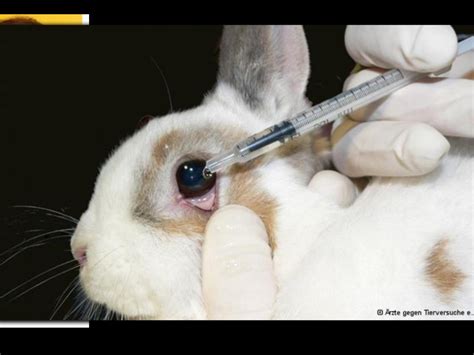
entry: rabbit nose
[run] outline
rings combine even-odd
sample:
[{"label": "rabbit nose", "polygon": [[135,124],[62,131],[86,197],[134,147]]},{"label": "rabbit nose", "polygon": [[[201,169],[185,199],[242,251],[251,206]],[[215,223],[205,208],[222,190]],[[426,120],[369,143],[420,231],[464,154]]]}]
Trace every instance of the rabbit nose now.
[{"label": "rabbit nose", "polygon": [[79,263],[80,267],[83,267],[85,264],[87,260],[87,256],[86,249],[85,247],[80,247],[73,251],[73,256]]}]

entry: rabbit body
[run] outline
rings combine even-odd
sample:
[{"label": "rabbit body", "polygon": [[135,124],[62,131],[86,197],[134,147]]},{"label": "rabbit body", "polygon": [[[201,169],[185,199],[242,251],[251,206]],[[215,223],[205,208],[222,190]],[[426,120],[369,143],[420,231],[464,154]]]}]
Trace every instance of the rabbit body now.
[{"label": "rabbit body", "polygon": [[284,224],[280,251],[276,249],[274,258],[281,284],[275,311],[275,318],[292,319],[406,319],[412,317],[416,319],[469,319],[467,312],[472,310],[473,302],[472,276],[473,272],[473,209],[472,205],[473,177],[473,148],[468,139],[450,139],[451,149],[437,170],[425,176],[410,178],[374,178],[350,208],[339,208],[323,198],[302,193],[292,202],[282,204],[284,218],[278,219]]},{"label": "rabbit body", "polygon": [[[216,207],[234,203],[247,206],[260,215],[270,236],[279,291],[273,315],[274,319],[362,319],[395,317],[386,311],[417,311],[472,310],[473,148],[469,140],[451,139],[451,150],[437,170],[427,176],[411,178],[374,178],[351,207],[342,207],[306,187],[314,173],[325,168],[326,160],[317,158],[312,150],[312,137],[308,135],[281,147],[244,166],[235,166],[219,173],[216,184]],[[207,159],[228,149],[240,140],[309,107],[304,93],[309,75],[309,54],[301,26],[227,26],[223,32],[217,85],[199,107],[154,119],[128,139],[114,152],[101,169],[88,209],[82,216],[71,242],[72,250],[87,250],[87,263],[81,269],[81,283],[87,297],[130,319],[205,319],[206,315],[201,289],[201,249],[206,223],[212,212],[191,207],[180,194],[176,185],[176,165],[191,158]],[[434,318],[424,314],[418,317]]]}]

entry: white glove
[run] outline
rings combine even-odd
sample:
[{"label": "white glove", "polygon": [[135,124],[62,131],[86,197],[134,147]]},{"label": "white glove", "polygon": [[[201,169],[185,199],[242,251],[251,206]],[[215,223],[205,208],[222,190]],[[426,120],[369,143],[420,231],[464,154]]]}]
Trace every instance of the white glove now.
[{"label": "white glove", "polygon": [[273,272],[273,265],[271,251],[265,226],[259,217],[252,211],[245,207],[237,205],[227,205],[214,213],[207,224],[203,249],[203,263],[202,278],[203,296],[207,312],[208,319],[270,319],[276,294],[276,283]]},{"label": "white glove", "polygon": [[[472,120],[473,78],[473,57],[471,53],[456,60],[448,76],[463,79],[429,80],[425,83],[412,84],[381,101],[352,114],[351,119],[339,123],[333,133],[333,158],[338,169],[349,176],[381,175],[390,176],[402,176],[423,174],[432,170],[450,147],[443,134],[474,137]],[[230,205],[216,211],[207,224],[203,249],[203,266],[202,275],[203,295],[209,319],[270,319],[277,290],[268,238],[263,222],[254,212],[242,206]],[[385,68],[395,67],[409,70],[432,72],[449,65],[455,56],[457,43],[454,31],[448,26],[348,26],[346,34],[346,46],[351,56],[360,64]],[[357,189],[350,179],[336,171],[321,171],[313,177],[308,188],[345,208],[357,198]],[[348,78],[345,85],[352,87],[375,76],[376,70],[367,69]],[[374,122],[358,123],[367,119]]]},{"label": "white glove", "polygon": [[333,162],[339,171],[351,177],[370,176],[411,176],[422,175],[434,170],[450,148],[445,136],[474,137],[474,55],[473,51],[455,59],[457,50],[457,37],[451,26],[398,26],[347,26],[345,37],[346,48],[349,54],[357,63],[370,68],[351,75],[345,82],[344,89],[349,89],[380,74],[384,69],[395,68],[421,72],[436,72],[453,64],[451,70],[440,78],[427,78],[421,82],[410,84],[387,97],[352,113],[349,118],[340,120],[334,124],[331,140],[333,145]]},{"label": "white glove", "polygon": [[[273,265],[271,251],[268,241],[268,237],[264,224],[257,214],[245,207],[237,205],[228,205],[216,211],[209,220],[206,229],[203,250],[202,290],[208,319],[270,319],[277,291],[276,281],[273,271]],[[313,177],[308,187],[312,191],[319,193],[321,197],[332,201],[344,207],[350,205],[356,197],[357,193],[354,185],[347,177],[334,171],[321,171]]]}]

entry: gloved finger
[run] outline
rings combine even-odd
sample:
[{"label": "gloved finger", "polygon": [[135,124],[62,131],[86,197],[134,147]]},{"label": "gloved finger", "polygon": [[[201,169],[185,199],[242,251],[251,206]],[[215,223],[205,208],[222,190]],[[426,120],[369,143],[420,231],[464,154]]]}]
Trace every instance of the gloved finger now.
[{"label": "gloved finger", "polygon": [[428,173],[435,169],[439,164],[442,158],[448,151],[450,146],[446,138],[432,127],[423,123],[380,121],[375,122],[355,123],[347,120],[338,127],[332,136],[333,150],[333,163],[340,172],[350,177],[373,176],[416,176]]},{"label": "gloved finger", "polygon": [[[473,108],[474,92],[474,81],[467,79],[435,78],[427,78],[409,85],[384,98],[351,113],[350,117],[356,121],[383,120],[404,121],[423,122],[432,126],[445,135],[450,136],[474,137],[474,112]],[[344,85],[344,89],[349,89],[380,74],[381,69],[367,69],[348,77]]]},{"label": "gloved finger", "polygon": [[203,266],[202,275],[203,295],[209,319],[269,319],[271,315],[276,293],[276,283],[273,272],[273,263],[266,230],[262,221],[254,212],[245,207],[237,205],[228,205],[218,210],[212,215],[206,227],[205,238],[203,249]]},{"label": "gloved finger", "polygon": [[469,51],[460,56],[456,57],[449,71],[446,72],[439,75],[439,77],[460,78],[474,80],[474,51]]},{"label": "gloved finger", "polygon": [[311,191],[315,192],[342,207],[350,206],[356,198],[358,193],[357,189],[353,182],[347,177],[333,170],[324,170],[315,174],[308,185],[308,187]]},{"label": "gloved finger", "polygon": [[435,72],[449,66],[455,57],[457,50],[457,39],[455,31],[451,26],[444,25],[350,25],[346,27],[345,38],[345,43],[347,51],[354,61],[365,66],[385,68],[396,68],[420,72]]}]

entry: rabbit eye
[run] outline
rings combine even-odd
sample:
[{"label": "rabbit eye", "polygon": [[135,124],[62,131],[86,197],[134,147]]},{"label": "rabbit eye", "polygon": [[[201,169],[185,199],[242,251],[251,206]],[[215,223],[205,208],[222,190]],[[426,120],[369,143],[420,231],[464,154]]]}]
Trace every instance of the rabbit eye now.
[{"label": "rabbit eye", "polygon": [[215,175],[209,179],[205,179],[202,173],[206,163],[205,161],[196,159],[184,162],[178,168],[176,174],[176,180],[180,193],[186,198],[201,196],[205,194],[212,189],[216,181]]}]

